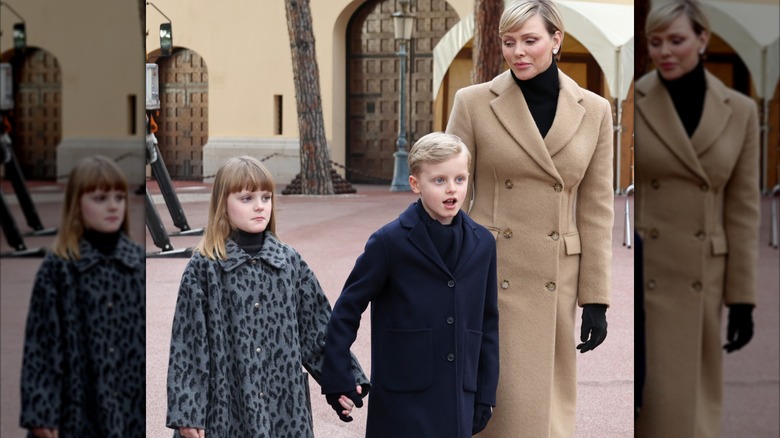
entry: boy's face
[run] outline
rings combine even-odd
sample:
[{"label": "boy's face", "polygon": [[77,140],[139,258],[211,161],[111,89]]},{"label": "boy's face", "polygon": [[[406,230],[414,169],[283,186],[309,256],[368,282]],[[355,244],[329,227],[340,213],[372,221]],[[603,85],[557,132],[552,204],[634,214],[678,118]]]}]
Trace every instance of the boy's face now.
[{"label": "boy's face", "polygon": [[99,232],[106,233],[113,233],[119,230],[124,220],[126,204],[126,196],[125,192],[117,190],[96,190],[91,192],[82,194],[80,204],[83,222],[86,229],[92,229]]},{"label": "boy's face", "polygon": [[464,153],[455,155],[443,162],[436,164],[422,163],[418,175],[410,175],[409,180],[412,191],[420,195],[424,208],[432,218],[446,225],[450,224],[459,211],[466,196],[468,179],[468,156]]},{"label": "boy's face", "polygon": [[269,223],[272,212],[272,193],[264,190],[250,191],[245,189],[240,192],[235,192],[228,195],[227,202],[227,215],[231,225],[243,231],[250,233],[258,233],[263,232]]}]

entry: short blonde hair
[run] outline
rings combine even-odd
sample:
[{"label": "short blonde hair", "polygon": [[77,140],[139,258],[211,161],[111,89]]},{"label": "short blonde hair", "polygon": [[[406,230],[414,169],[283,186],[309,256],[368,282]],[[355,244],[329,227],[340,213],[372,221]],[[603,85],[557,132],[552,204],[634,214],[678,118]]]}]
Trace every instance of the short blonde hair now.
[{"label": "short blonde hair", "polygon": [[105,191],[116,190],[124,193],[126,201],[124,216],[120,228],[125,234],[129,234],[129,203],[128,183],[126,177],[114,160],[101,155],[85,157],[71,170],[67,181],[62,212],[62,219],[52,249],[53,253],[64,259],[71,260],[76,260],[80,259],[79,241],[83,236],[85,228],[81,206],[81,199],[84,194],[100,190]]},{"label": "short blonde hair", "polygon": [[647,16],[645,24],[645,35],[667,28],[671,22],[678,18],[680,15],[685,14],[689,19],[693,29],[696,34],[701,35],[703,31],[710,32],[710,23],[700,4],[697,0],[669,0],[659,4],[651,9]]},{"label": "short blonde hair", "polygon": [[[507,33],[516,31],[526,23],[526,21],[536,15],[541,17],[546,29],[551,36],[558,30],[561,34],[561,42],[563,41],[564,31],[564,26],[561,14],[556,4],[551,0],[519,0],[506,7],[499,21],[498,32],[500,39]],[[559,60],[561,52],[559,51],[557,57]]]},{"label": "short blonde hair", "polygon": [[[247,190],[252,191],[263,190],[271,193],[273,198],[275,186],[271,173],[258,159],[248,156],[239,156],[227,160],[217,171],[212,189],[209,209],[208,222],[202,239],[197,248],[200,253],[211,259],[227,259],[226,241],[233,229],[227,213],[227,199],[230,194]],[[275,234],[276,203],[273,201],[271,213],[266,230]]]},{"label": "short blonde hair", "polygon": [[411,174],[417,176],[421,170],[422,164],[437,164],[443,162],[452,157],[464,153],[467,155],[469,168],[471,163],[471,155],[469,150],[459,137],[455,135],[442,132],[434,132],[421,137],[413,146],[408,155],[408,163]]}]

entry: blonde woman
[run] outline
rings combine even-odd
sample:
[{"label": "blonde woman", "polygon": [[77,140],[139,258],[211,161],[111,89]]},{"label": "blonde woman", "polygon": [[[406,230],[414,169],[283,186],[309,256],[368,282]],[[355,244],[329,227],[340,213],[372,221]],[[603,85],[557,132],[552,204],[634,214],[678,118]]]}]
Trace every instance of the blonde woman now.
[{"label": "blonde woman", "polygon": [[758,124],[756,104],[749,98],[730,89],[704,68],[702,60],[709,38],[709,23],[698,2],[687,0],[672,0],[651,10],[645,25],[649,55],[656,68],[636,82],[636,185],[636,228],[644,243],[644,300],[646,332],[646,378],[636,430],[637,437],[715,437],[720,435],[722,396],[722,361],[721,316],[725,305],[729,307],[726,352],[738,350],[749,342],[753,333],[752,311],[755,301],[755,276],[759,219]]},{"label": "blonde woman", "polygon": [[83,158],[70,173],[66,188],[61,225],[51,251],[46,255],[35,278],[26,325],[21,387],[22,404],[20,424],[36,438],[145,437],[145,268],[143,247],[128,238],[128,185],[124,174],[112,160],[101,156]]},{"label": "blonde woman", "polygon": [[[474,157],[470,172],[473,176],[471,218],[495,233],[497,241],[500,330],[500,375],[494,415],[481,437],[572,437],[574,433],[576,402],[576,353],[593,350],[607,335],[606,310],[610,302],[611,264],[611,233],[613,222],[612,153],[612,122],[610,104],[602,97],[583,89],[556,67],[565,32],[560,13],[552,0],[524,0],[508,5],[501,18],[498,32],[509,69],[489,82],[458,90],[446,131],[460,136]],[[575,345],[575,317],[578,305],[583,308],[580,344]]]},{"label": "blonde woman", "polygon": [[[208,222],[203,238],[182,276],[173,324],[168,375],[168,403],[167,426],[176,430],[174,435],[188,438],[313,436],[308,376],[300,368],[305,367],[318,382],[321,375],[326,330],[331,308],[313,272],[295,250],[278,239],[275,234],[274,183],[270,173],[256,158],[242,156],[229,159],[216,173],[210,202]],[[350,397],[343,396],[335,400],[333,407],[343,421],[351,421],[350,411],[367,393],[370,386],[356,358],[352,356],[351,371],[357,386]]]}]

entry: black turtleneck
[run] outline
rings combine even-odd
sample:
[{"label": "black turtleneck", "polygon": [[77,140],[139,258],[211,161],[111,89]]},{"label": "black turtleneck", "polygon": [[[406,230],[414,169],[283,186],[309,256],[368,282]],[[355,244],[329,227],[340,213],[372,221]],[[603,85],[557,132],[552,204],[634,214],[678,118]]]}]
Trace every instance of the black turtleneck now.
[{"label": "black turtleneck", "polygon": [[666,80],[658,72],[658,77],[668,91],[671,97],[678,115],[689,137],[692,137],[701,119],[706,91],[706,81],[703,63],[700,61],[694,69],[678,78],[673,80]]},{"label": "black turtleneck", "polygon": [[462,245],[463,238],[462,221],[460,214],[456,215],[449,225],[445,225],[436,220],[431,217],[422,204],[422,200],[418,200],[416,204],[419,217],[426,226],[426,229],[437,251],[448,268],[453,271],[457,262]]},{"label": "black turtleneck", "polygon": [[111,233],[100,232],[92,229],[86,229],[84,232],[83,237],[87,242],[101,253],[105,255],[111,254],[116,248],[122,231],[118,231]]},{"label": "black turtleneck", "polygon": [[251,233],[238,229],[234,229],[231,233],[231,238],[235,241],[237,245],[247,253],[252,255],[258,253],[261,249],[264,243],[265,237],[265,232],[255,233]]},{"label": "black turtleneck", "polygon": [[545,137],[552,125],[556,113],[559,91],[559,81],[557,64],[556,63],[554,57],[548,69],[527,80],[519,80],[512,71],[513,78],[520,88],[528,105],[530,111],[542,137]]}]

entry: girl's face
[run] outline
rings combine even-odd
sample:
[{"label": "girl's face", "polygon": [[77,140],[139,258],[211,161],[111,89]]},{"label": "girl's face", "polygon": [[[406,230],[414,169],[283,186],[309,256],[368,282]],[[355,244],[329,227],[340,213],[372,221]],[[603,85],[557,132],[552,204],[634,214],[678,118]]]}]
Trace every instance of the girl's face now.
[{"label": "girl's face", "polygon": [[119,230],[123,222],[125,216],[126,202],[126,192],[117,190],[109,190],[107,191],[98,189],[94,191],[82,194],[80,202],[82,217],[85,228],[105,233],[113,233]]},{"label": "girl's face", "polygon": [[562,38],[561,32],[557,31],[551,36],[547,30],[541,16],[537,14],[528,19],[519,29],[513,32],[508,32],[501,37],[502,43],[502,52],[505,60],[516,77],[521,80],[528,80],[547,70],[552,63],[553,49],[560,49]]},{"label": "girl's face", "polygon": [[691,21],[685,14],[681,14],[665,28],[648,34],[648,54],[663,78],[667,80],[674,80],[693,70],[699,62],[700,52],[707,48],[708,34],[704,30],[699,36],[695,33]]},{"label": "girl's face", "polygon": [[232,226],[249,233],[259,233],[265,230],[271,218],[272,208],[272,193],[264,190],[249,191],[245,189],[240,192],[231,193],[227,198],[227,214],[229,221]]}]

